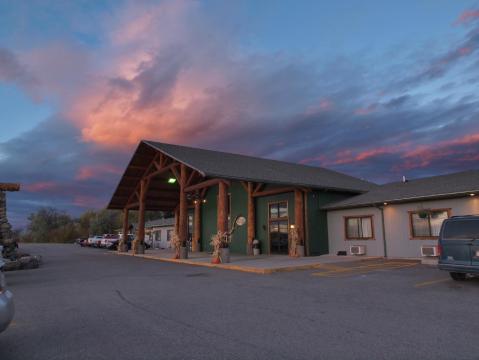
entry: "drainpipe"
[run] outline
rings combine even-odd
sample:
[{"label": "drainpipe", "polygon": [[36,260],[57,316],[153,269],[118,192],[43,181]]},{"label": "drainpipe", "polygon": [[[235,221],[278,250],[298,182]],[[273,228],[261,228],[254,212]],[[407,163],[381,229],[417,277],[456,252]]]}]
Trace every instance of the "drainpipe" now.
[{"label": "drainpipe", "polygon": [[384,206],[378,206],[381,212],[382,233],[383,237],[383,243],[384,253],[384,257],[387,258],[387,245],[385,228],[384,211]]}]

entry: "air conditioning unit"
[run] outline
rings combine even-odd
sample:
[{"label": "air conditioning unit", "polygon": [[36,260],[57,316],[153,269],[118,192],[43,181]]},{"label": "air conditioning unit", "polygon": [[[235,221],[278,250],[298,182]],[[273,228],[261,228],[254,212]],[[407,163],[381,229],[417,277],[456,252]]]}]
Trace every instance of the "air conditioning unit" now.
[{"label": "air conditioning unit", "polygon": [[350,254],[355,255],[365,255],[366,251],[366,246],[364,245],[351,245],[350,248]]},{"label": "air conditioning unit", "polygon": [[424,257],[436,257],[439,255],[438,251],[438,247],[434,245],[422,245],[421,248],[421,256]]}]

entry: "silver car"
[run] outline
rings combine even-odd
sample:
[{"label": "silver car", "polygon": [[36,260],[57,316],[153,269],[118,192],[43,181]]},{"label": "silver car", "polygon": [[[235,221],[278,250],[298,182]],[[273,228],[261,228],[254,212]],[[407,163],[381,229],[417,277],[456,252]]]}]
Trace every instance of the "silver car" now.
[{"label": "silver car", "polygon": [[13,297],[12,293],[6,289],[6,283],[4,274],[2,270],[4,265],[4,261],[0,257],[0,332],[3,332],[8,326],[13,318],[14,314],[14,310]]}]

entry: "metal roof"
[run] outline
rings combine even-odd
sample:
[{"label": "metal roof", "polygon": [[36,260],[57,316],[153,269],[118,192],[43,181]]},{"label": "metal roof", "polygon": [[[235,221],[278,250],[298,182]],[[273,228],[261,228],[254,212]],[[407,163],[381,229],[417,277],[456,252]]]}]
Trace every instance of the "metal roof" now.
[{"label": "metal roof", "polygon": [[323,168],[282,161],[261,158],[237,154],[196,148],[149,141],[143,142],[196,170],[206,177],[216,177],[228,179],[299,186],[356,192],[365,192],[378,185],[361,179],[331,170]]},{"label": "metal roof", "polygon": [[466,171],[443,175],[398,182],[390,183],[378,186],[366,193],[359,195],[337,202],[328,205],[322,208],[331,210],[378,205],[385,203],[392,203],[409,202],[421,200],[431,200],[443,198],[461,197],[473,193],[479,196],[479,170],[470,170]]},{"label": "metal roof", "polygon": [[[306,187],[314,189],[324,189],[349,192],[356,194],[364,192],[377,186],[376,184],[334,171],[323,168],[223,152],[143,140],[140,142],[131,159],[108,205],[108,209],[124,209],[149,165],[159,152],[197,171],[205,178],[221,178],[231,180],[252,181],[252,182]],[[173,175],[169,172],[151,179],[146,199],[146,210],[157,210],[172,211],[178,203],[179,197],[179,189],[177,184],[167,184],[167,178]]]}]

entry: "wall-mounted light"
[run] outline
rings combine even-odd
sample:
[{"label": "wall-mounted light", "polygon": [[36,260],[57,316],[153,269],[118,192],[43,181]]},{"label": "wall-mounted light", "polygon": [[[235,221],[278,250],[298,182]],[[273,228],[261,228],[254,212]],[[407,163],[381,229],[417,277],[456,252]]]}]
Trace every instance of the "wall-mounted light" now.
[{"label": "wall-mounted light", "polygon": [[169,177],[171,178],[168,179],[168,183],[171,184],[177,183],[176,182],[176,178]]},{"label": "wall-mounted light", "polygon": [[194,204],[197,204],[198,202],[198,200],[194,200]]},{"label": "wall-mounted light", "polygon": [[389,204],[386,202],[384,202],[383,205],[386,206]]},{"label": "wall-mounted light", "polygon": [[293,225],[292,223],[290,226],[291,229],[294,229],[295,227],[294,223]]},{"label": "wall-mounted light", "polygon": [[205,199],[203,199],[202,202],[205,203],[208,201]]},{"label": "wall-mounted light", "polygon": [[472,197],[476,195],[474,193],[470,193],[470,194],[468,195]]}]

